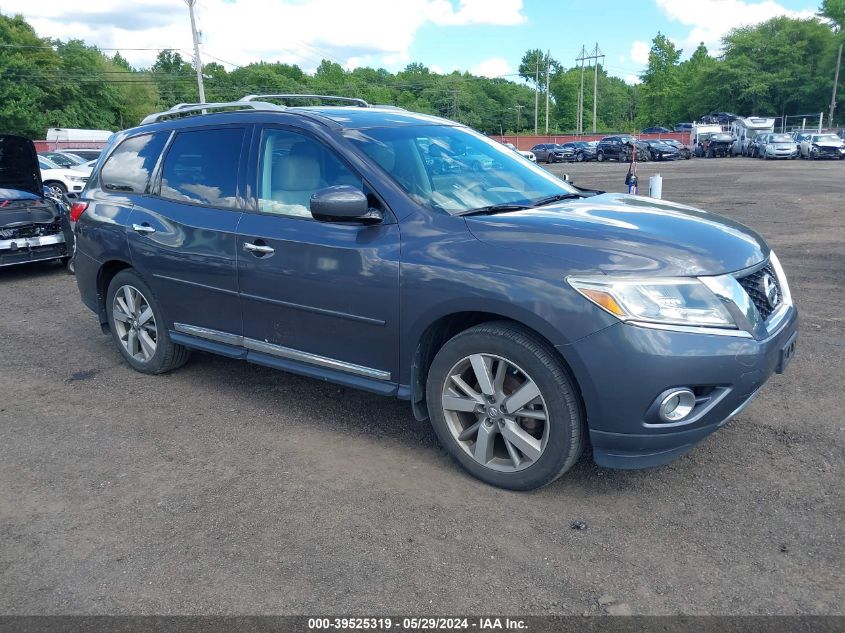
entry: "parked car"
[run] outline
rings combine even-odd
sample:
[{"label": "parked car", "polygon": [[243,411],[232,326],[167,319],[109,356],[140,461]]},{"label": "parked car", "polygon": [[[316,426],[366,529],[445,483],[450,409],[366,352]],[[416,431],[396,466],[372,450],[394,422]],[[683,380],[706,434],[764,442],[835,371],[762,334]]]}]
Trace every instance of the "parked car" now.
[{"label": "parked car", "polygon": [[727,125],[739,118],[739,116],[728,112],[715,112],[701,118],[701,123],[717,123],[723,125]]},{"label": "parked car", "polygon": [[678,150],[679,156],[682,159],[687,160],[691,159],[693,153],[691,149],[686,145],[677,140],[671,139],[664,139],[662,142],[675,148]]},{"label": "parked car", "polygon": [[693,127],[693,122],[683,122],[675,125],[673,130],[676,132],[685,132],[689,133]]},{"label": "parked car", "polygon": [[641,132],[643,134],[662,134],[671,132],[671,130],[665,127],[659,126],[654,126],[643,129]]},{"label": "parked car", "polygon": [[[73,211],[77,234],[76,277],[81,296],[128,365],[140,372],[157,375],[180,367],[193,348],[409,400],[418,420],[430,419],[440,442],[467,471],[492,485],[523,490],[547,484],[572,467],[588,443],[594,460],[605,467],[638,468],[669,462],[742,411],[773,372],[783,372],[794,354],[798,319],[782,267],[762,236],[732,220],[668,201],[579,189],[518,156],[500,144],[455,122],[391,108],[324,106],[281,107],[259,101],[188,107],[147,117],[140,126],[118,134]],[[499,168],[432,180],[421,158],[422,149],[437,146],[447,152],[485,156]]]},{"label": "parked car", "polygon": [[102,153],[102,149],[80,148],[70,148],[62,150],[63,153],[72,154],[81,158],[87,161],[97,160]]},{"label": "parked car", "polygon": [[672,160],[676,160],[680,158],[680,152],[676,147],[661,140],[650,140],[645,142],[649,149],[650,159],[658,161]]},{"label": "parked car", "polygon": [[42,152],[37,155],[46,158],[60,167],[65,168],[75,168],[87,162],[86,160],[73,154],[56,151],[52,152]]},{"label": "parked car", "polygon": [[562,144],[562,147],[572,153],[572,160],[579,162],[585,162],[597,159],[596,158],[596,148],[597,142],[577,141],[574,141]]},{"label": "parked car", "polygon": [[555,143],[540,143],[530,149],[535,155],[538,162],[553,163],[566,161],[574,159],[574,153],[571,148],[567,148]]},{"label": "parked car", "polygon": [[531,151],[526,151],[518,150],[513,143],[507,142],[503,144],[510,149],[518,153],[532,162],[537,162],[535,154]]},{"label": "parked car", "polygon": [[49,196],[41,180],[35,147],[31,140],[11,135],[0,135],[0,267],[47,260],[59,260],[67,262],[72,254],[73,237],[70,228],[66,200]]},{"label": "parked car", "polygon": [[803,135],[799,144],[799,150],[801,158],[807,158],[813,160],[826,158],[837,159],[841,159],[845,158],[845,141],[833,133],[816,133]]},{"label": "parked car", "polygon": [[794,159],[798,157],[798,146],[793,138],[789,134],[781,133],[768,133],[761,136],[760,140],[756,144],[755,154],[764,159],[776,159],[781,158],[790,159]]},{"label": "parked car", "polygon": [[[632,157],[632,149],[634,145],[633,137],[626,135],[615,135],[602,138],[598,143],[596,147],[596,159],[600,162],[611,159],[618,160],[621,162],[630,162]],[[648,160],[648,147],[641,140],[637,145],[638,150],[637,155],[638,160]]]},{"label": "parked car", "polygon": [[39,166],[42,181],[44,186],[48,187],[54,196],[60,197],[68,193],[77,193],[82,191],[90,175],[90,169],[79,169],[75,168],[71,169],[62,168],[48,159],[42,156],[37,156],[37,162]]},{"label": "parked car", "polygon": [[695,150],[696,156],[710,158],[730,156],[735,139],[731,134],[714,132],[712,133],[704,133],[698,135],[698,143]]}]

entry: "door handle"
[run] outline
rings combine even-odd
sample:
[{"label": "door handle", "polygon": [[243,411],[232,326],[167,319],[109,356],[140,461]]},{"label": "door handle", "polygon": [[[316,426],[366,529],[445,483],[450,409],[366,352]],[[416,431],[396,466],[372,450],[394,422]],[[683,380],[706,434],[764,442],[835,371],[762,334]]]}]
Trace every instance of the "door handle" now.
[{"label": "door handle", "polygon": [[260,254],[272,254],[276,250],[269,246],[260,244],[246,242],[243,244],[243,248],[245,251]]},{"label": "door handle", "polygon": [[145,234],[151,234],[156,232],[156,229],[148,224],[144,223],[145,224],[132,224],[132,229],[138,233]]}]

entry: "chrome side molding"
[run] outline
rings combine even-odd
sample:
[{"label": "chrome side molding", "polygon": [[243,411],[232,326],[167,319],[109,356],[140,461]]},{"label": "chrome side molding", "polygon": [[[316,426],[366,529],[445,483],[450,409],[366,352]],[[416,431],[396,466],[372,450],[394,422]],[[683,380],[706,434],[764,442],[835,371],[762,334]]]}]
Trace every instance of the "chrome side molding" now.
[{"label": "chrome side molding", "polygon": [[387,381],[391,379],[390,372],[367,367],[267,342],[249,338],[234,334],[182,323],[174,323],[174,329],[179,332],[225,344],[246,348],[246,349],[283,358],[379,380]]}]

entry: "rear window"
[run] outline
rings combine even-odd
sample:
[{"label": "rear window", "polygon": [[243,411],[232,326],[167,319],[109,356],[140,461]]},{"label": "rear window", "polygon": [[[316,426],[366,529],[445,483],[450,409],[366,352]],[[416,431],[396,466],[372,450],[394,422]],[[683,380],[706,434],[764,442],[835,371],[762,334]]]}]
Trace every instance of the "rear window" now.
[{"label": "rear window", "polygon": [[178,132],[164,160],[161,172],[160,197],[178,201],[222,207],[238,207],[237,193],[238,171],[244,132],[243,128],[224,128]]},{"label": "rear window", "polygon": [[126,192],[143,193],[146,189],[148,182],[157,160],[167,140],[168,133],[156,133],[135,136],[125,139],[109,157],[101,170],[101,181],[103,190]]}]

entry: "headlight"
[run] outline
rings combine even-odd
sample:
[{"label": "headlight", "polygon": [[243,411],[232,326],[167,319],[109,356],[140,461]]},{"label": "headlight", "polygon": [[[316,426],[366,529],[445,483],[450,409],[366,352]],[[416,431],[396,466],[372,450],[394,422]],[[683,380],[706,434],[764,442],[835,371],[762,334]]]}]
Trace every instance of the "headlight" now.
[{"label": "headlight", "polygon": [[88,177],[75,176],[71,175],[66,177],[68,180],[74,182],[87,182],[88,178]]},{"label": "headlight", "polygon": [[672,325],[729,328],[737,328],[736,323],[719,298],[699,280],[694,278],[679,278],[645,279],[603,277],[568,277],[568,282],[584,297],[621,320]]}]

